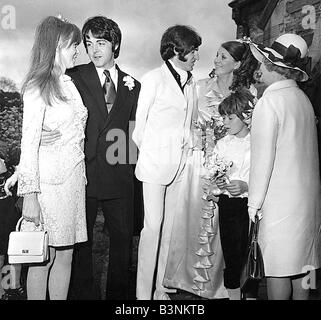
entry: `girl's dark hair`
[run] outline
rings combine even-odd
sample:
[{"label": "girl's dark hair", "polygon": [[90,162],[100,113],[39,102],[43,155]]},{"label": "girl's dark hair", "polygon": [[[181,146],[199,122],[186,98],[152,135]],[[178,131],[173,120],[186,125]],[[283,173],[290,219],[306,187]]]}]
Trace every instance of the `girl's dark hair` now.
[{"label": "girl's dark hair", "polygon": [[[237,41],[229,41],[222,44],[221,46],[228,51],[235,61],[240,61],[241,63],[239,68],[233,71],[233,80],[232,84],[229,89],[232,91],[235,91],[242,87],[249,88],[251,84],[255,83],[254,73],[258,66],[258,61],[254,57],[251,52],[249,45],[246,43]],[[211,71],[210,75],[212,78],[213,74]]]},{"label": "girl's dark hair", "polygon": [[249,90],[243,88],[231,93],[230,95],[221,102],[218,108],[218,110],[221,116],[235,114],[243,121],[245,118],[243,114],[247,114],[252,112],[254,105],[254,101],[255,97],[253,96]]},{"label": "girl's dark hair", "polygon": [[27,89],[39,89],[41,96],[47,105],[52,105],[53,100],[57,99],[63,101],[67,100],[66,99],[60,87],[59,80],[60,71],[56,63],[56,49],[67,47],[75,43],[79,44],[81,41],[81,34],[79,28],[73,24],[62,20],[56,17],[50,16],[42,21],[37,27],[32,52],[30,68],[22,86],[22,94],[24,94]]},{"label": "girl's dark hair", "polygon": [[[91,30],[92,35],[96,38],[104,39],[112,43],[112,50],[114,53],[115,60],[119,55],[122,36],[121,31],[117,23],[110,19],[104,16],[95,16],[88,19],[85,23],[82,29],[83,42],[87,51],[86,37]],[[119,46],[116,48],[117,44]]]},{"label": "girl's dark hair", "polygon": [[162,59],[166,61],[170,59],[175,56],[174,48],[178,54],[180,61],[186,61],[184,57],[189,53],[194,50],[198,48],[201,44],[202,40],[200,36],[192,27],[183,25],[176,25],[167,29],[164,33],[161,40],[160,51]]}]

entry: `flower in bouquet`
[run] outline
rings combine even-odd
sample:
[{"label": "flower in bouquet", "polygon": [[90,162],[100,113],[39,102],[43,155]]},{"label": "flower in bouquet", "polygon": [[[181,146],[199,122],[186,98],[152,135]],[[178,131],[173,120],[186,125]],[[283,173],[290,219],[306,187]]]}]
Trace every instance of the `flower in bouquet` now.
[{"label": "flower in bouquet", "polygon": [[203,199],[206,200],[211,200],[215,201],[216,196],[218,196],[222,191],[216,186],[215,181],[219,178],[224,176],[228,184],[229,182],[227,174],[231,167],[232,167],[233,163],[232,161],[227,161],[222,157],[220,157],[217,153],[213,153],[205,158],[204,167],[207,171],[205,175],[203,175],[204,183],[203,192],[204,190]]},{"label": "flower in bouquet", "polygon": [[202,142],[202,148],[205,152],[205,156],[206,158],[206,154],[211,154],[217,141],[223,137],[227,134],[227,131],[220,116],[213,116],[209,120],[205,120],[195,121],[193,126],[201,132]]},{"label": "flower in bouquet", "polygon": [[204,166],[208,171],[208,177],[211,181],[215,181],[217,179],[226,175],[231,167],[232,167],[233,163],[232,161],[227,161],[222,157],[220,157],[217,153],[213,153],[213,154],[207,157]]}]

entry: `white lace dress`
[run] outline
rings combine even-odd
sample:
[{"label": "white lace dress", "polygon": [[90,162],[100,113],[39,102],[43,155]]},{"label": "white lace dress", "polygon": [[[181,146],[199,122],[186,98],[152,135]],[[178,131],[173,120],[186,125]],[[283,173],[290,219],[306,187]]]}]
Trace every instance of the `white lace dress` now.
[{"label": "white lace dress", "polygon": [[[44,224],[44,228],[49,234],[49,246],[67,246],[86,241],[87,237],[85,207],[85,187],[86,183],[84,157],[84,133],[87,117],[87,109],[83,104],[80,95],[70,77],[63,75],[59,80],[67,98],[67,102],[55,102],[53,106],[47,106],[36,90],[26,92],[23,97],[24,106],[23,113],[23,123],[21,147],[21,156],[18,171],[18,195],[23,196],[29,193],[38,193],[38,198],[41,208]],[[43,124],[53,130],[58,129],[61,134],[61,138],[51,145],[45,146],[40,145],[41,132]]]}]

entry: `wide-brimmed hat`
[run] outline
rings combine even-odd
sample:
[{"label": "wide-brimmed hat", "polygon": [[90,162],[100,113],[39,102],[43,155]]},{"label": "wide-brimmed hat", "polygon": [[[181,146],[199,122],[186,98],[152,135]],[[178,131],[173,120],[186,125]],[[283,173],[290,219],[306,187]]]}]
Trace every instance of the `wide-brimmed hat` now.
[{"label": "wide-brimmed hat", "polygon": [[293,69],[297,70],[301,72],[303,76],[301,81],[305,81],[309,79],[309,77],[306,71],[310,61],[309,57],[307,56],[308,50],[307,44],[304,39],[300,36],[296,34],[291,33],[287,33],[280,36],[276,39],[270,47],[266,47],[260,44],[256,44],[252,42],[250,44],[251,51],[254,56],[259,62],[263,62],[263,57],[267,58],[270,62],[278,66],[286,68]]}]

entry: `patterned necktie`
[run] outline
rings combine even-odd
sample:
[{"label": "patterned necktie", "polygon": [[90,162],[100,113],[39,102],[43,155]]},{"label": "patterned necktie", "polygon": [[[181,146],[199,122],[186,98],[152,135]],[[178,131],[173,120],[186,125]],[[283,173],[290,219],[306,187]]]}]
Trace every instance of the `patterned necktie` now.
[{"label": "patterned necktie", "polygon": [[106,76],[104,85],[103,86],[104,93],[106,105],[108,113],[110,112],[116,97],[116,91],[115,86],[110,76],[110,72],[108,70],[104,70],[104,75]]}]

